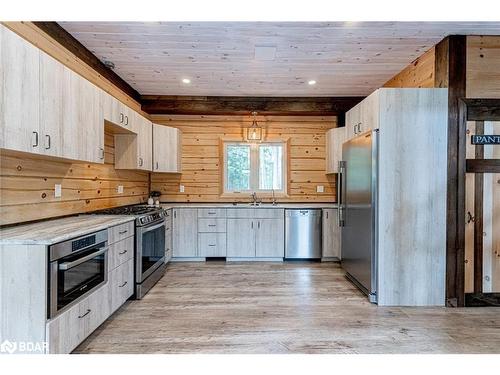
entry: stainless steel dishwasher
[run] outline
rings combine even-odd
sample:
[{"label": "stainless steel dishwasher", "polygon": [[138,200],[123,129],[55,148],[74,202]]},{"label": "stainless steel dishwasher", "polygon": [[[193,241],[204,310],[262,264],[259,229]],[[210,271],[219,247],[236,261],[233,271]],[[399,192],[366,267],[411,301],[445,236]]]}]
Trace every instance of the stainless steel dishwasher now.
[{"label": "stainless steel dishwasher", "polygon": [[322,250],[322,209],[287,209],[285,212],[285,259],[317,259],[321,258]]}]

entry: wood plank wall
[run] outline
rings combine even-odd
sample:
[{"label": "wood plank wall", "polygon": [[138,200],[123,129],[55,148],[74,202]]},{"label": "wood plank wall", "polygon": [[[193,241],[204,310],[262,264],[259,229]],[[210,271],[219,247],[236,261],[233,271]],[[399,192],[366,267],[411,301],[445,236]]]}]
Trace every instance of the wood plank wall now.
[{"label": "wood plank wall", "polygon": [[[226,137],[239,137],[242,141],[243,129],[251,125],[251,118],[247,116],[184,116],[152,115],[153,122],[179,128],[183,134],[183,148],[182,153],[183,173],[179,175],[172,175],[153,173],[151,180],[151,189],[162,191],[161,200],[165,202],[216,202],[233,201],[233,199],[221,198],[221,180],[220,139]],[[336,117],[276,116],[258,117],[258,123],[266,126],[268,137],[275,139],[290,139],[288,181],[289,197],[278,199],[283,202],[335,202],[335,178],[325,174],[325,134],[327,130],[336,126]],[[316,193],[316,185],[324,185],[324,193]],[[185,185],[185,193],[179,193],[179,185]],[[239,201],[249,201],[250,197],[245,196]]]},{"label": "wood plank wall", "polygon": [[431,88],[435,87],[435,63],[436,51],[434,46],[432,48],[419,57],[399,73],[389,80],[383,87],[408,88]]},{"label": "wood plank wall", "polygon": [[[147,199],[149,178],[148,172],[116,171],[113,166],[114,148],[113,136],[106,132],[105,143],[106,151],[105,164],[75,163],[43,159],[39,157],[2,151],[0,155],[0,225],[10,224],[61,216],[86,212],[98,209],[128,204],[140,203]],[[92,83],[104,90],[135,110],[141,111],[140,104],[134,100],[53,39],[30,22],[5,22],[3,24]],[[54,198],[54,184],[62,184],[62,198]],[[117,185],[124,185],[124,194],[116,194]]]},{"label": "wood plank wall", "polygon": [[[87,212],[121,205],[141,203],[146,202],[149,192],[149,176],[147,172],[114,170],[114,139],[112,134],[105,133],[105,164],[75,163],[50,159],[43,160],[36,157],[29,157],[24,154],[2,151],[0,158],[0,225],[10,224]],[[62,184],[62,197],[54,198],[54,184]],[[117,186],[121,184],[124,188],[124,194],[117,194]]]},{"label": "wood plank wall", "polygon": [[500,98],[500,36],[467,36],[467,71],[466,94],[467,98]]}]

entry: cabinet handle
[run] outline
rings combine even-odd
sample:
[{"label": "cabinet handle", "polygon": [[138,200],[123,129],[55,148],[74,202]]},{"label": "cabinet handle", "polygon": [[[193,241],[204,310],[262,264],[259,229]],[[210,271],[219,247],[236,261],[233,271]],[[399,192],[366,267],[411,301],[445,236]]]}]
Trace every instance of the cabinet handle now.
[{"label": "cabinet handle", "polygon": [[129,123],[128,116],[125,116],[126,123],[125,124],[127,127]]},{"label": "cabinet handle", "polygon": [[260,219],[258,222],[258,229],[260,229]]},{"label": "cabinet handle", "polygon": [[207,246],[211,247],[215,247],[217,245],[214,244],[210,244]]},{"label": "cabinet handle", "polygon": [[208,212],[209,215],[214,215],[217,213],[215,212]]},{"label": "cabinet handle", "polygon": [[124,121],[124,117],[123,113],[120,113],[120,123],[123,123]]},{"label": "cabinet handle", "polygon": [[160,163],[156,162],[156,167],[157,171],[159,168],[159,164]]},{"label": "cabinet handle", "polygon": [[82,314],[84,315],[79,315],[78,318],[80,319],[88,315],[91,311],[91,309],[87,309],[86,313]]},{"label": "cabinet handle", "polygon": [[100,147],[102,148],[99,148],[100,152],[100,159],[103,160],[104,160],[105,153],[104,152],[104,148]]},{"label": "cabinet handle", "polygon": [[47,134],[46,137],[46,145],[45,149],[50,149],[51,147],[51,139],[50,135]]},{"label": "cabinet handle", "polygon": [[252,220],[251,225],[252,230],[254,228],[254,224]]},{"label": "cabinet handle", "polygon": [[126,286],[128,282],[126,281],[121,285],[119,285],[119,288],[121,288],[125,286],[125,284]]},{"label": "cabinet handle", "polygon": [[328,220],[329,215],[328,211],[326,211],[326,217]]},{"label": "cabinet handle", "polygon": [[127,253],[127,250],[123,250],[125,251],[119,252],[119,255],[123,255],[123,254]]},{"label": "cabinet handle", "polygon": [[143,160],[140,156],[139,159],[139,166],[143,166]]},{"label": "cabinet handle", "polygon": [[174,218],[176,218],[176,211],[173,212]]},{"label": "cabinet handle", "polygon": [[35,144],[32,145],[32,147],[38,147],[39,143],[38,132],[34,131],[33,130],[33,134],[35,135]]},{"label": "cabinet handle", "polygon": [[209,224],[208,227],[216,227],[216,224]]},{"label": "cabinet handle", "polygon": [[119,231],[119,235],[120,235],[124,234],[128,232],[128,230],[123,230],[125,231]]}]

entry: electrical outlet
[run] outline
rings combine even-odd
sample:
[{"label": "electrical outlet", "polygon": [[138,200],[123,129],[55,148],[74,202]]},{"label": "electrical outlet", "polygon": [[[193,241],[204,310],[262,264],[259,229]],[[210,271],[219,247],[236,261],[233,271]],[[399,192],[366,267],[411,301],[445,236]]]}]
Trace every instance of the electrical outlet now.
[{"label": "electrical outlet", "polygon": [[62,188],[61,184],[55,184],[54,195],[57,198],[62,196]]},{"label": "electrical outlet", "polygon": [[117,193],[119,194],[123,194],[124,190],[123,186],[122,185],[118,185],[117,188]]},{"label": "electrical outlet", "polygon": [[317,193],[324,193],[324,186],[320,185],[318,185],[316,191],[317,189]]},{"label": "electrical outlet", "polygon": [[185,192],[185,188],[184,185],[180,185],[180,192],[183,193]]}]

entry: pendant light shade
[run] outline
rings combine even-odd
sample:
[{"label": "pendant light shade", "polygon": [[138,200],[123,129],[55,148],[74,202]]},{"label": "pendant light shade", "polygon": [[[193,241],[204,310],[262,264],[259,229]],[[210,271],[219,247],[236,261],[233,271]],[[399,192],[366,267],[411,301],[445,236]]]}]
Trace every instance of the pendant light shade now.
[{"label": "pendant light shade", "polygon": [[255,112],[252,112],[253,120],[251,127],[247,128],[247,141],[261,141],[262,139],[262,127],[258,126],[256,119],[257,112],[253,111]]}]

